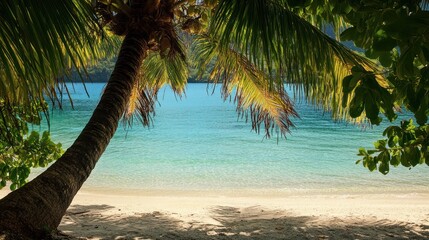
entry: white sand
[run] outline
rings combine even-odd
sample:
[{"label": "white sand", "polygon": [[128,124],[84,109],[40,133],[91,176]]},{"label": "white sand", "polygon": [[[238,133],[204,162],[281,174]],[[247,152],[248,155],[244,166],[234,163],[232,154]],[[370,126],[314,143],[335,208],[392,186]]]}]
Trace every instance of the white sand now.
[{"label": "white sand", "polygon": [[[58,229],[69,235],[86,239],[399,239],[429,239],[429,192],[423,193],[359,194],[333,194],[327,195],[282,193],[266,191],[262,192],[238,191],[139,191],[123,190],[107,191],[83,190],[77,195]],[[6,191],[0,191],[0,198],[4,195]]]}]

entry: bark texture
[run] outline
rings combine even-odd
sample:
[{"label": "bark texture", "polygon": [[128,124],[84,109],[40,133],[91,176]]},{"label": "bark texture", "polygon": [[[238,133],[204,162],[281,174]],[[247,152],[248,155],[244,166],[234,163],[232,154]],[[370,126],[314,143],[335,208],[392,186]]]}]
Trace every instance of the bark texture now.
[{"label": "bark texture", "polygon": [[88,123],[71,147],[65,152],[63,156],[59,159],[44,172],[32,181],[0,200],[0,239],[3,233],[19,234],[22,238],[41,239],[57,228],[62,218],[74,197],[91,172],[116,130],[119,122],[124,112],[139,69],[148,49],[149,34],[145,32],[134,33],[130,32],[124,39],[115,67],[100,101]]}]

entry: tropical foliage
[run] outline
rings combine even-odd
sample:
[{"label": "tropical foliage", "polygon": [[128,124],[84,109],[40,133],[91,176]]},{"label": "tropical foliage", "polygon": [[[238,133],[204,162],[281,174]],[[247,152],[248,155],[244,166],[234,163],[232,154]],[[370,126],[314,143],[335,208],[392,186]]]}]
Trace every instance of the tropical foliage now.
[{"label": "tropical foliage", "polygon": [[[330,112],[335,119],[368,119],[373,124],[380,123],[379,112],[384,113],[390,121],[396,117],[391,108],[404,105],[414,113],[420,126],[415,128],[404,122],[401,129],[391,128],[386,133],[394,144],[399,143],[401,156],[412,165],[416,162],[413,157],[422,157],[427,150],[427,89],[427,22],[425,1],[361,0],[340,1],[252,0],[208,0],[204,1],[186,0],[97,0],[93,1],[77,0],[66,1],[46,0],[41,4],[35,1],[9,0],[0,2],[1,15],[0,28],[0,96],[3,111],[18,107],[27,109],[22,113],[31,114],[32,103],[43,102],[45,96],[55,100],[57,93],[55,89],[62,76],[72,69],[87,65],[110,52],[98,42],[105,35],[102,27],[115,35],[124,36],[115,67],[101,99],[88,123],[70,148],[44,172],[27,184],[0,200],[0,231],[18,232],[27,236],[42,238],[46,232],[56,228],[73,198],[89,175],[112,137],[122,117],[132,117],[134,111],[144,124],[150,124],[158,91],[164,85],[170,85],[178,95],[182,95],[188,78],[187,63],[198,69],[209,68],[211,79],[222,84],[222,91],[225,98],[233,94],[239,113],[249,117],[254,130],[259,131],[262,127],[267,137],[277,128],[280,135],[286,134],[292,125],[291,119],[297,114],[285,89],[285,82],[294,88],[310,102]],[[321,31],[330,23],[337,33],[346,28],[342,33],[343,38],[352,40],[359,46],[368,50],[367,54],[389,67],[385,70],[373,61],[350,50]],[[374,158],[369,152],[360,151],[365,155],[364,164],[372,169],[377,167],[386,173],[386,165],[398,163],[396,158],[387,157],[395,146],[385,150],[381,141],[376,147],[383,153]],[[30,134],[28,141],[46,146],[47,137],[39,138]],[[188,48],[194,52],[195,59],[187,61]],[[192,40],[192,44],[184,44],[180,36]],[[188,37],[180,31],[186,32],[193,37]]]},{"label": "tropical foliage", "polygon": [[2,10],[0,25],[0,129],[2,133],[0,141],[0,188],[4,187],[7,181],[11,182],[10,186],[11,190],[24,185],[32,167],[43,167],[57,158],[61,155],[61,145],[52,142],[48,131],[43,132],[40,137],[38,131],[29,132],[28,125],[40,125],[40,112],[47,113],[47,105],[44,100],[49,99],[55,105],[61,107],[62,94],[68,94],[67,85],[63,84],[70,76],[72,69],[81,69],[75,72],[81,80],[86,73],[83,67],[95,64],[97,60],[111,56],[114,48],[117,44],[117,40],[112,38],[101,41],[103,32],[98,23],[92,7],[84,1],[46,1],[42,4],[32,1],[1,1],[0,6]]},{"label": "tropical foliage", "polygon": [[429,15],[427,1],[367,1],[350,1],[347,11],[344,15],[344,19],[352,25],[341,33],[341,39],[346,40],[351,40],[360,48],[365,49],[365,56],[379,61],[384,68],[384,75],[389,81],[389,86],[381,86],[373,72],[364,70],[360,67],[355,67],[351,75],[343,80],[345,99],[352,95],[350,113],[351,117],[357,117],[364,113],[371,123],[377,125],[382,121],[381,113],[390,121],[395,120],[403,109],[414,114],[414,119],[403,120],[398,126],[389,126],[382,134],[387,138],[374,142],[375,149],[366,150],[360,148],[359,153],[362,158],[363,165],[372,171],[377,169],[384,174],[389,173],[389,165],[411,167],[425,163],[429,166],[429,128],[428,124],[429,106]]},{"label": "tropical foliage", "polygon": [[17,0],[19,1],[1,1],[0,6],[2,10],[0,25],[0,76],[2,80],[0,84],[0,96],[6,105],[20,104],[24,107],[30,107],[33,101],[43,102],[45,96],[55,98],[55,84],[61,81],[61,77],[66,75],[73,67],[77,68],[96,60],[98,56],[104,55],[107,49],[100,51],[105,45],[99,45],[97,35],[101,33],[92,8],[84,1],[61,1],[49,0],[41,4],[35,1]]},{"label": "tropical foliage", "polygon": [[8,180],[10,183],[10,189],[13,190],[22,186],[26,183],[32,168],[41,167],[46,167],[51,162],[57,159],[61,156],[62,152],[61,144],[56,144],[52,142],[48,131],[44,131],[40,137],[39,131],[29,131],[28,123],[37,125],[40,124],[41,119],[38,113],[43,110],[42,105],[34,102],[31,107],[33,108],[29,113],[26,107],[25,109],[14,105],[13,109],[4,110],[6,106],[2,105],[0,127],[0,189],[6,186]]},{"label": "tropical foliage", "polygon": [[[428,17],[426,1],[279,1],[181,1],[174,13],[178,25],[185,31],[193,35],[188,53],[191,58],[191,64],[201,77],[209,71],[208,79],[222,84],[223,99],[229,99],[230,94],[235,93],[234,99],[239,113],[250,117],[253,130],[259,132],[261,124],[269,138],[275,126],[284,135],[293,124],[290,118],[299,115],[294,109],[291,99],[284,90],[284,83],[294,86],[297,94],[305,96],[310,102],[330,112],[334,118],[379,125],[382,120],[379,114],[384,114],[388,121],[394,121],[402,107],[414,113],[418,126],[414,127],[411,120],[402,122],[400,127],[390,127],[383,133],[389,139],[377,141],[375,150],[359,150],[364,166],[372,170],[378,169],[385,175],[389,170],[389,165],[410,167],[424,162],[429,163],[427,122],[428,108],[427,72],[428,46],[427,35]],[[368,60],[349,50],[321,32],[329,26],[344,40],[353,41],[358,48],[363,49]],[[178,93],[182,93],[184,84],[176,81]],[[166,79],[157,82],[157,89],[165,83]],[[156,90],[152,90],[153,98],[156,99]],[[144,68],[147,75],[151,68]],[[187,80],[184,75],[180,80]]]},{"label": "tropical foliage", "polygon": [[[139,82],[135,87],[125,117],[129,119],[137,118],[146,125],[150,124],[158,91],[163,85],[168,84],[181,96],[188,78],[188,66],[197,70],[200,77],[205,76],[212,81],[221,83],[223,96],[227,100],[232,93],[239,113],[252,121],[252,129],[259,132],[262,124],[266,137],[271,136],[273,128],[277,128],[283,136],[293,124],[291,117],[297,117],[298,113],[293,109],[293,96],[288,96],[284,88],[285,83],[291,84],[299,95],[304,95],[310,102],[331,112],[334,118],[361,121],[367,117],[373,125],[381,121],[378,112],[383,111],[390,121],[397,117],[392,108],[400,105],[391,96],[392,81],[387,82],[376,65],[344,47],[321,31],[329,24],[337,33],[341,29],[348,28],[341,35],[344,40],[354,40],[357,46],[366,49],[368,57],[378,58],[383,65],[391,67],[396,48],[380,49],[393,44],[392,38],[385,40],[386,30],[380,30],[381,23],[388,15],[394,19],[390,10],[395,9],[386,3],[382,6],[388,12],[376,17],[377,11],[361,13],[368,3],[336,1],[325,2],[309,1],[253,1],[178,1],[174,11],[178,34],[170,30],[158,37],[157,43],[152,43],[152,48],[157,51],[150,54],[143,64]],[[125,31],[118,22],[126,19],[130,12],[129,1],[97,1],[94,6],[97,14],[90,14],[93,10],[81,0],[70,3],[53,3],[60,13],[69,9],[74,9],[63,14],[60,22],[53,21],[49,27],[38,22],[48,9],[42,6],[23,6],[6,1],[3,7],[9,10],[2,27],[10,31],[4,31],[2,42],[13,42],[16,46],[3,44],[3,49],[1,75],[14,81],[2,81],[2,98],[6,105],[13,106],[17,101],[26,102],[20,108],[30,106],[32,101],[38,101],[48,95],[54,102],[58,93],[55,87],[72,69],[93,64],[96,60],[111,54],[110,48],[98,42],[103,33],[99,26],[105,26],[117,35],[123,35]],[[366,18],[373,19],[363,28],[366,34],[357,34],[356,25]],[[377,159],[367,155],[363,163],[373,171]],[[43,31],[28,27],[34,26],[50,30],[48,35],[35,33]],[[13,50],[25,52],[22,56],[12,58]],[[380,156],[400,155],[399,149]],[[190,65],[185,61],[184,52],[191,56]],[[424,107],[420,107],[419,116],[423,117]],[[38,46],[43,43],[49,43],[41,50]],[[24,62],[31,62],[31,68],[25,67]],[[369,94],[363,89],[372,89],[373,95]],[[369,7],[379,8],[373,1]],[[23,42],[11,41],[22,37]],[[35,18],[29,18],[33,14],[40,14]],[[6,91],[14,87],[17,91]]]},{"label": "tropical foliage", "polygon": [[[209,80],[222,83],[222,91],[224,99],[229,99],[229,95],[235,93],[234,99],[239,113],[247,116],[252,122],[252,128],[258,132],[262,125],[266,136],[270,136],[273,128],[277,128],[281,134],[285,134],[292,125],[291,117],[298,116],[292,105],[291,97],[287,96],[284,83],[293,84],[299,92],[306,96],[311,102],[330,110],[335,118],[347,118],[348,105],[344,108],[340,107],[342,92],[342,78],[350,73],[350,67],[359,64],[374,72],[377,68],[372,62],[349,50],[288,9],[286,1],[255,1],[205,1],[197,4],[193,1],[183,1],[179,8],[175,11],[177,21],[182,30],[194,36],[189,51],[191,66],[199,70],[199,76],[203,76],[209,68]],[[303,42],[307,44],[297,44]]]}]

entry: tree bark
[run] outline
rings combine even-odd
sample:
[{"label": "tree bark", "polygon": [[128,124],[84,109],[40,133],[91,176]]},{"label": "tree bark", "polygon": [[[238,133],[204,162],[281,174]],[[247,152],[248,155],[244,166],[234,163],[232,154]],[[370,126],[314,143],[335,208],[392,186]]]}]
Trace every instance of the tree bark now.
[{"label": "tree bark", "polygon": [[147,45],[149,34],[145,33],[128,33],[122,44],[115,67],[100,101],[86,126],[71,147],[52,165],[44,172],[21,188],[11,193],[0,200],[0,238],[2,233],[17,233],[28,239],[40,239],[57,228],[62,218],[77,192],[88,177],[116,131],[119,122],[124,112],[139,69],[143,60],[146,56],[148,49]]}]

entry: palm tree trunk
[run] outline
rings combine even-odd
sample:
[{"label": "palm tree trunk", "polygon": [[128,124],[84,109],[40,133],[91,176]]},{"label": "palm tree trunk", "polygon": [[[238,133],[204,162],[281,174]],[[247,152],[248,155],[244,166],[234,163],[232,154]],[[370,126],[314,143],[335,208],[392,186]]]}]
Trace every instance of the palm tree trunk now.
[{"label": "palm tree trunk", "polygon": [[59,159],[44,172],[29,183],[0,200],[0,238],[2,233],[18,233],[26,238],[39,239],[57,228],[62,218],[77,192],[88,177],[116,130],[119,122],[125,110],[133,86],[135,82],[137,73],[148,50],[147,44],[149,34],[142,33],[138,34],[130,33],[124,39],[115,67],[100,101],[91,118],[79,136],[70,148],[65,152],[63,156]]}]

